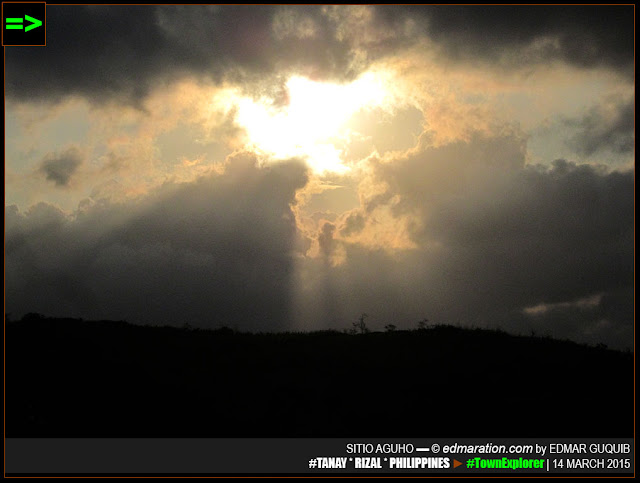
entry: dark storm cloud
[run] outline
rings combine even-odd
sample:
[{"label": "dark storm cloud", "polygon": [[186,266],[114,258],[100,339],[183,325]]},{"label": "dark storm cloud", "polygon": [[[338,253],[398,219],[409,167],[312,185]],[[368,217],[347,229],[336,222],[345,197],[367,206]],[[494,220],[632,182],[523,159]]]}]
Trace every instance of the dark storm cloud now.
[{"label": "dark storm cloud", "polygon": [[47,12],[47,48],[12,47],[6,51],[6,92],[12,98],[20,100],[58,100],[70,95],[80,95],[96,101],[116,99],[138,105],[155,85],[188,73],[217,81],[225,79],[265,84],[259,89],[275,91],[275,97],[282,97],[276,82],[279,75],[292,71],[318,79],[351,80],[372,61],[395,53],[427,36],[443,48],[447,59],[468,61],[483,60],[508,66],[518,66],[560,60],[584,67],[607,66],[633,75],[633,11],[631,6],[529,7],[398,6],[380,7],[330,6],[67,6],[50,5]]},{"label": "dark storm cloud", "polygon": [[[388,183],[389,207],[397,217],[410,216],[419,221],[412,224],[412,238],[419,248],[391,254],[346,243],[346,261],[327,276],[337,298],[330,303],[344,320],[354,320],[361,311],[372,315],[371,326],[380,330],[387,323],[411,328],[425,316],[433,322],[496,327],[528,335],[532,331],[584,341],[600,341],[616,347],[630,347],[633,339],[634,180],[632,172],[620,172],[558,160],[550,167],[526,166],[523,141],[517,136],[486,138],[479,136],[470,142],[432,148],[394,163],[383,163],[376,168],[379,179]],[[543,315],[526,315],[525,309],[547,303],[551,309]],[[597,303],[579,310],[574,301],[600,296]],[[375,221],[377,205],[371,213],[364,207],[358,215]],[[309,309],[321,313],[322,303]]]},{"label": "dark storm cloud", "polygon": [[83,203],[75,219],[71,220],[53,206],[41,203],[22,213],[12,206],[6,208],[6,288],[7,310],[16,314],[33,311],[56,315],[119,319],[152,324],[191,324],[208,327],[224,325],[247,329],[284,328],[288,321],[290,278],[292,270],[292,253],[297,234],[290,206],[296,189],[306,182],[306,169],[299,163],[286,163],[268,168],[258,168],[250,155],[239,155],[231,160],[224,175],[205,177],[188,184],[167,184],[143,199],[119,204],[101,201]]},{"label": "dark storm cloud", "polygon": [[476,193],[465,199],[439,203],[425,231],[432,237],[451,247],[458,247],[459,265],[474,271],[476,276],[495,291],[495,304],[506,308],[530,306],[540,302],[560,303],[618,290],[633,283],[633,174],[599,172],[590,166],[557,161],[552,169],[528,168],[514,175],[496,188],[492,200]]},{"label": "dark storm cloud", "polygon": [[444,6],[425,6],[383,7],[387,18],[394,19],[400,16],[412,17],[433,40],[443,47],[447,58],[470,61],[483,60],[508,66],[526,65],[555,60],[561,60],[580,67],[604,66],[614,68],[632,77],[634,72],[634,9],[633,5],[623,6]]},{"label": "dark storm cloud", "polygon": [[633,101],[629,102],[620,102],[614,105],[611,113],[607,113],[602,106],[594,107],[581,119],[567,120],[566,125],[578,129],[578,133],[569,140],[568,144],[579,153],[590,156],[605,150],[620,154],[633,154],[635,145],[635,106]]},{"label": "dark storm cloud", "polygon": [[82,163],[82,153],[76,148],[70,148],[62,153],[50,153],[44,158],[40,165],[39,172],[45,175],[46,179],[55,183],[56,186],[63,187],[68,186],[72,177]]},{"label": "dark storm cloud", "polygon": [[[274,69],[274,43],[271,39],[271,17],[275,9],[270,7],[174,6],[49,6],[47,14],[47,48],[40,50],[28,48],[11,48],[6,55],[7,92],[10,96],[24,100],[43,99],[56,100],[68,95],[81,95],[98,101],[113,98],[134,102],[140,101],[158,81],[170,80],[174,76],[184,73],[206,74],[216,80],[220,79],[227,69],[238,67],[251,71],[265,72]],[[324,48],[318,55],[330,56],[331,52]]]},{"label": "dark storm cloud", "polygon": [[342,19],[325,13],[321,7],[292,6],[288,7],[267,6],[63,6],[51,5],[47,12],[47,48],[43,49],[13,47],[6,52],[7,94],[21,100],[57,100],[68,95],[80,95],[98,101],[116,98],[126,102],[139,102],[157,82],[166,81],[182,74],[194,74],[218,81],[224,79],[262,81],[267,76],[294,68],[300,72],[315,77],[349,78],[355,74],[353,42],[348,35],[337,38],[336,29]]}]

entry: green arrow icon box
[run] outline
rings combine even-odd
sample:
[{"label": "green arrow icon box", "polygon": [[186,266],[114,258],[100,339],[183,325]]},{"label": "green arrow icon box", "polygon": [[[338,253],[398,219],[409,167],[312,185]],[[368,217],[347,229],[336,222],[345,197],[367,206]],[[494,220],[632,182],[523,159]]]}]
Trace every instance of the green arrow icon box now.
[{"label": "green arrow icon box", "polygon": [[4,21],[4,25],[2,31],[2,46],[46,46],[46,2],[30,2],[3,2],[2,7],[2,14]]}]

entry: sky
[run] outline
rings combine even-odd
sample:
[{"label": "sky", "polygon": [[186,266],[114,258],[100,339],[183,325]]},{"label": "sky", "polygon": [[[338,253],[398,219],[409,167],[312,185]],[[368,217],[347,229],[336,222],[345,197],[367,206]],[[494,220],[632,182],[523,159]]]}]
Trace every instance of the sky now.
[{"label": "sky", "polygon": [[348,329],[365,312],[368,328],[381,331],[388,324],[411,330],[420,322],[501,329],[514,334],[537,334],[626,349],[634,345],[634,213],[635,125],[634,6],[47,6],[47,47],[5,47],[5,309],[15,319],[30,311],[55,316],[126,320],[132,323],[216,328],[224,326],[255,332]]}]

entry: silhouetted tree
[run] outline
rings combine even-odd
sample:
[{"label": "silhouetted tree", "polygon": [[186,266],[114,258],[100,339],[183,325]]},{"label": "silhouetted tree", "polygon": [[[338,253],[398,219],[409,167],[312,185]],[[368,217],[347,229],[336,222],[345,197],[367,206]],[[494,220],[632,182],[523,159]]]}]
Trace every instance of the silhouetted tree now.
[{"label": "silhouetted tree", "polygon": [[396,326],[393,324],[389,324],[385,326],[385,330],[388,332],[392,332],[396,330]]},{"label": "silhouetted tree", "polygon": [[418,330],[426,330],[428,327],[427,323],[430,321],[426,318],[424,318],[424,319],[418,322]]},{"label": "silhouetted tree", "polygon": [[366,313],[362,313],[359,318],[358,321],[353,323],[353,328],[351,332],[351,333],[356,334],[361,333],[359,334],[364,334],[370,332],[370,331],[367,327],[365,322],[365,318],[369,316]]}]

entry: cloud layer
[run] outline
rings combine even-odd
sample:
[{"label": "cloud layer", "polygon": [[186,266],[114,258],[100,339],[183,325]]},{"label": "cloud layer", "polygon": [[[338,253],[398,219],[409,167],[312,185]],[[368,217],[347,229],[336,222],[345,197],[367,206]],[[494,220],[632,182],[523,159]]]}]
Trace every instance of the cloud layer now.
[{"label": "cloud layer", "polygon": [[343,16],[348,10],[331,13],[320,7],[224,6],[53,6],[48,10],[47,29],[48,40],[47,49],[14,48],[7,53],[7,92],[11,97],[22,100],[58,100],[70,95],[79,95],[100,102],[113,99],[138,105],[157,84],[188,74],[205,77],[216,81],[250,79],[278,74],[291,69],[321,78],[349,78],[357,72],[355,46],[345,25],[350,16]]},{"label": "cloud layer", "polygon": [[442,52],[443,61],[483,61],[511,69],[558,61],[585,68],[606,67],[633,77],[634,30],[632,6],[591,6],[583,7],[533,6],[490,7],[460,6],[332,6],[51,6],[47,13],[47,49],[15,48],[6,50],[6,93],[12,98],[23,100],[57,100],[70,95],[78,95],[102,102],[114,99],[139,105],[154,86],[186,74],[194,74],[219,81],[223,79],[256,79],[278,75],[291,70],[317,78],[351,79],[374,61],[412,46],[431,45]]},{"label": "cloud layer", "polygon": [[168,184],[139,200],[116,204],[105,201],[86,200],[72,219],[52,205],[40,202],[23,214],[14,206],[7,207],[6,291],[10,312],[36,311],[60,315],[117,318],[152,324],[242,325],[251,329],[280,327],[288,321],[288,294],[296,238],[295,221],[289,205],[296,190],[306,183],[305,167],[298,163],[284,164],[270,168],[258,168],[250,155],[239,155],[230,160],[224,175],[212,175],[184,185]]},{"label": "cloud layer", "polygon": [[[493,138],[476,137],[472,141],[423,150],[396,162],[378,164],[373,175],[388,186],[384,192],[368,197],[363,207],[345,216],[335,232],[331,224],[324,225],[317,241],[329,261],[329,250],[345,250],[344,263],[332,268],[329,262],[304,274],[320,295],[325,293],[326,301],[307,308],[308,313],[329,314],[337,320],[354,319],[362,310],[377,317],[378,329],[389,323],[414,325],[424,317],[443,323],[499,327],[526,333],[531,331],[593,342],[601,337],[614,346],[630,346],[633,332],[633,241],[634,237],[633,172],[611,172],[604,168],[558,160],[550,167],[526,165],[524,141],[516,135]],[[388,212],[396,219],[405,219],[406,234],[416,249],[389,252],[383,249],[389,242],[379,244],[378,239],[399,234],[386,232]],[[525,309],[543,304],[550,310],[534,313]],[[582,306],[575,301],[595,297],[598,303]]]},{"label": "cloud layer", "polygon": [[[386,181],[385,192],[366,198],[363,206],[333,223],[324,223],[318,236],[319,250],[317,257],[304,257],[314,235],[298,231],[290,204],[306,182],[306,170],[296,162],[260,168],[249,154],[231,156],[224,174],[205,176],[192,183],[169,184],[141,198],[118,204],[97,200],[85,201],[73,220],[44,202],[21,214],[15,207],[7,208],[7,311],[40,311],[55,315],[120,318],[147,323],[193,324],[206,327],[228,325],[253,330],[338,328],[347,326],[363,311],[371,315],[371,327],[380,329],[389,322],[407,329],[425,317],[435,322],[499,327],[516,332],[534,331],[587,341],[602,340],[621,348],[630,344],[633,326],[633,193],[633,175],[559,160],[550,168],[525,165],[523,140],[514,134],[496,138],[476,137],[470,142],[420,150],[394,162],[375,164],[370,176]],[[375,244],[387,236],[384,216],[403,221],[412,249],[390,250],[390,243]],[[595,297],[596,303],[580,305],[579,300]]]}]

